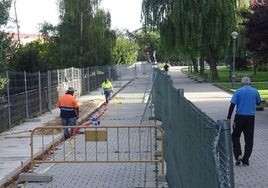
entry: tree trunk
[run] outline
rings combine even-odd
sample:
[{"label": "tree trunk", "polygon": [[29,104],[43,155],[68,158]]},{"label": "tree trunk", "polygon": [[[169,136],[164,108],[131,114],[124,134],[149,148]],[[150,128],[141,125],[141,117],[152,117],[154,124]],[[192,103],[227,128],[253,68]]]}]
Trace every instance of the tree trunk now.
[{"label": "tree trunk", "polygon": [[14,8],[15,16],[15,20],[17,31],[18,42],[20,43],[20,33],[19,28],[20,28],[17,15],[16,1],[16,0],[14,2]]},{"label": "tree trunk", "polygon": [[253,65],[254,69],[254,75],[256,75],[257,69],[256,61],[255,60]]},{"label": "tree trunk", "polygon": [[198,67],[196,58],[192,58],[192,62],[194,70],[194,73],[198,73]]},{"label": "tree trunk", "polygon": [[200,75],[204,76],[204,59],[201,55],[200,60]]},{"label": "tree trunk", "polygon": [[214,81],[219,80],[219,77],[217,69],[216,62],[215,60],[211,58],[212,59],[208,59],[208,63],[210,67],[211,75],[211,80]]}]

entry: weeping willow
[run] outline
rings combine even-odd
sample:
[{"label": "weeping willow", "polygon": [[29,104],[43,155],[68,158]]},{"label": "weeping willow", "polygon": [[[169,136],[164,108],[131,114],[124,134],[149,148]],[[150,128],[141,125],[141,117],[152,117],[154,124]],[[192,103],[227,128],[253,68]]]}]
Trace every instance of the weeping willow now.
[{"label": "weeping willow", "polygon": [[111,14],[105,12],[99,8],[100,0],[59,0],[59,7],[60,17],[59,32],[60,38],[59,49],[59,53],[62,64],[68,67],[81,67],[101,65],[106,65],[112,63],[112,54],[111,50],[116,40],[115,35],[110,29],[111,23]]},{"label": "weeping willow", "polygon": [[173,0],[144,0],[142,9],[143,11],[145,23],[160,29],[160,35],[162,44],[168,52],[170,54],[177,53],[186,60],[197,59],[201,57],[207,61],[210,66],[212,73],[212,80],[218,80],[218,75],[216,67],[216,62],[225,58],[226,57],[231,37],[231,33],[235,28],[236,19],[235,15],[236,9],[236,0],[224,0],[226,1],[218,0]]}]

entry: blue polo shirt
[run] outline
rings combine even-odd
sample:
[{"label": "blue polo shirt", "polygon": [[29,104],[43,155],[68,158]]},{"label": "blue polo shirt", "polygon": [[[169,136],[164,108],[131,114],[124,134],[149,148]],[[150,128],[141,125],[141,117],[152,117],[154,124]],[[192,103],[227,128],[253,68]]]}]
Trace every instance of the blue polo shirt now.
[{"label": "blue polo shirt", "polygon": [[236,105],[236,114],[241,115],[255,115],[256,109],[256,104],[257,104],[261,103],[261,99],[258,91],[254,88],[249,85],[245,85],[240,88],[236,90],[232,97],[231,102],[232,103]]}]

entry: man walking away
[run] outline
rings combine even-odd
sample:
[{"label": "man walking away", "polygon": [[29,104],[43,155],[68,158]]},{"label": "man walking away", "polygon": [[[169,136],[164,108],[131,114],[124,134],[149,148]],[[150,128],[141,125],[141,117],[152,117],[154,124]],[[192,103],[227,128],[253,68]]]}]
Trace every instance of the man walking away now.
[{"label": "man walking away", "polygon": [[[60,108],[60,114],[62,126],[75,126],[76,124],[76,119],[78,119],[79,115],[79,105],[76,99],[73,95],[74,93],[74,89],[73,87],[69,87],[65,94],[61,96],[57,102],[56,106],[59,108]],[[65,128],[64,131],[64,135],[65,139],[67,139],[71,136],[73,129],[71,129],[71,133],[70,133],[68,128]]]},{"label": "man walking away", "polygon": [[[232,140],[234,156],[236,161],[236,165],[240,165],[241,163],[246,166],[250,165],[249,164],[249,159],[251,155],[253,147],[254,133],[255,116],[256,110],[256,105],[258,105],[262,102],[258,91],[254,88],[250,86],[250,78],[244,76],[241,81],[242,87],[236,90],[232,96],[227,118],[227,120],[229,123],[235,106],[236,106],[236,112],[233,124]],[[243,132],[245,142],[244,151],[244,155],[242,156],[241,146],[240,141],[241,133]]]},{"label": "man walking away", "polygon": [[107,79],[102,83],[102,87],[105,97],[106,102],[107,104],[110,99],[111,92],[113,91],[113,87],[111,82]]}]

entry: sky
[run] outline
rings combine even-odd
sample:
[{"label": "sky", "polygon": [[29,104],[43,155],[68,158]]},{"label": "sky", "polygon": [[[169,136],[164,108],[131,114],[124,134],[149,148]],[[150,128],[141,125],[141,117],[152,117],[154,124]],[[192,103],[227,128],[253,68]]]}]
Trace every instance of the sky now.
[{"label": "sky", "polygon": [[112,20],[112,28],[124,29],[125,28],[130,30],[131,31],[137,30],[137,29],[141,28],[140,18],[141,16],[141,12],[142,0],[102,0],[102,4],[101,4],[104,8],[104,10],[109,10],[111,14]]},{"label": "sky", "polygon": [[[16,0],[16,4],[17,16],[19,21],[20,29],[20,33],[31,34],[38,34],[38,25],[45,21],[54,25],[57,25],[59,21],[58,18],[58,8],[56,4],[57,0]],[[112,29],[128,29],[131,31],[141,28],[140,18],[141,12],[141,8],[142,0],[102,0],[101,7],[106,11],[110,11],[112,19]],[[15,20],[15,13],[13,4],[10,11],[10,16]],[[17,32],[14,24],[13,25],[9,24],[9,26],[13,26],[14,29],[10,29],[14,32]]]}]

